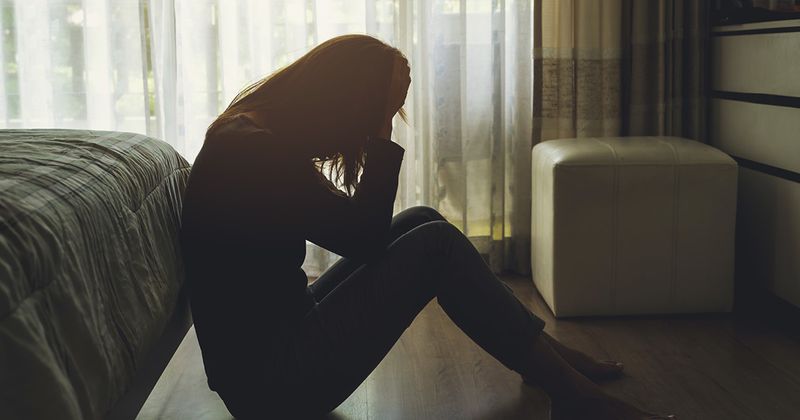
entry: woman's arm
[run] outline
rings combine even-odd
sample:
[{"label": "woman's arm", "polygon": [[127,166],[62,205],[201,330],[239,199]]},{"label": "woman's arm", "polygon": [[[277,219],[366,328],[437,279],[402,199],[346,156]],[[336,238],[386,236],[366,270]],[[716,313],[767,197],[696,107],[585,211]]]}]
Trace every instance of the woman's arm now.
[{"label": "woman's arm", "polygon": [[361,261],[365,261],[378,254],[386,248],[394,201],[398,184],[398,176],[404,152],[403,148],[389,140],[375,139],[367,143],[365,166],[358,185],[352,197],[332,191],[328,185],[319,181],[317,175],[309,172],[298,186],[301,204],[309,208],[299,209],[297,216],[302,219],[296,221],[308,240],[342,256]]}]

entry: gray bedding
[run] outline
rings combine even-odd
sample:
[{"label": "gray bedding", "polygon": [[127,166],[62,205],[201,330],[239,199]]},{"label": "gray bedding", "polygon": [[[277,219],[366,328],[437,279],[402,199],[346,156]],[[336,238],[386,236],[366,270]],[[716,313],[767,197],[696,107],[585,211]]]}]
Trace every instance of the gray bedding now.
[{"label": "gray bedding", "polygon": [[100,419],[125,390],[143,357],[155,342],[173,311],[182,281],[182,268],[177,239],[182,192],[189,174],[189,164],[167,144],[142,135],[118,132],[63,130],[0,130],[0,419]]}]

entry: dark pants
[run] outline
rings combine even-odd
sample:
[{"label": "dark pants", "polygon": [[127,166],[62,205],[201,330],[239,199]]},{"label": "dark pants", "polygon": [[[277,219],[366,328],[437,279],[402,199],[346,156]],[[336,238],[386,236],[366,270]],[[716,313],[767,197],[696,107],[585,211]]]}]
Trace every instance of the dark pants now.
[{"label": "dark pants", "polygon": [[383,256],[367,264],[361,265],[342,258],[309,287],[318,303],[288,338],[287,358],[275,364],[277,389],[270,390],[269,405],[260,405],[261,413],[255,417],[278,415],[294,417],[318,416],[333,410],[357,388],[385,356],[420,311],[434,298],[459,328],[484,349],[507,367],[521,373],[533,342],[543,329],[544,323],[519,302],[508,287],[496,278],[467,238],[433,209],[425,207],[413,207],[393,217],[391,229],[392,241]]}]

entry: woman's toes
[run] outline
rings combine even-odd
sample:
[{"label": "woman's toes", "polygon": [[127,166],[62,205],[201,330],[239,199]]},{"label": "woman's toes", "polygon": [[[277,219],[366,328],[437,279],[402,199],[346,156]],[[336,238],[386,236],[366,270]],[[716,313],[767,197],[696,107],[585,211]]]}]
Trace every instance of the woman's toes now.
[{"label": "woman's toes", "polygon": [[[595,361],[587,357],[579,363],[570,363],[574,368],[583,375],[593,381],[602,381],[615,379],[621,377],[623,374],[624,364],[616,361]],[[530,378],[524,375],[522,375],[523,382],[528,385],[536,386],[534,378]]]},{"label": "woman's toes", "polygon": [[621,377],[623,373],[624,366],[621,362],[613,361],[598,361],[584,354],[572,356],[572,360],[567,359],[576,370],[588,378],[594,381],[601,381],[615,379]]},{"label": "woman's toes", "polygon": [[566,361],[576,370],[588,378],[595,381],[614,379],[621,376],[624,365],[616,361],[599,361],[585,353],[568,347],[549,336],[545,336],[550,340],[552,346],[562,357]]},{"label": "woman's toes", "polygon": [[584,375],[592,379],[596,379],[600,380],[605,379],[612,379],[622,375],[624,367],[623,363],[615,361],[601,361],[596,363],[596,365],[589,370],[592,372],[588,372]]}]

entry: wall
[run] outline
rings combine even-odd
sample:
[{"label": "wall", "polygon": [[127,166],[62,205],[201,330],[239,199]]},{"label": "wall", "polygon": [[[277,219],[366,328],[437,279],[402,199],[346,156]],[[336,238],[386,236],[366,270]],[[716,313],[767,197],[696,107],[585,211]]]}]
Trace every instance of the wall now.
[{"label": "wall", "polygon": [[711,68],[710,133],[711,143],[734,157],[740,163],[739,197],[737,223],[737,295],[766,290],[796,306],[800,306],[800,19],[713,27],[711,42],[712,64]]}]

